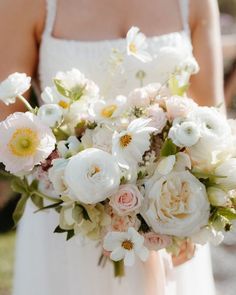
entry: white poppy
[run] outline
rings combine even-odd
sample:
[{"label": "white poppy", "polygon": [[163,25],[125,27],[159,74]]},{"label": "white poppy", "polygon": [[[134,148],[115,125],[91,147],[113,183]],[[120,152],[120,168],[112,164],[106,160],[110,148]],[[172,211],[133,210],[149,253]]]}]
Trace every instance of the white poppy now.
[{"label": "white poppy", "polygon": [[62,121],[63,115],[63,110],[59,105],[53,104],[44,104],[46,105],[42,105],[38,110],[37,115],[43,123],[50,127],[54,127]]},{"label": "white poppy", "polygon": [[85,150],[70,158],[69,162],[65,170],[65,181],[74,197],[76,199],[86,204],[94,204],[103,201],[107,198],[111,196],[119,187],[120,181],[120,170],[115,158],[110,154],[101,150],[93,148],[90,148]]},{"label": "white poppy", "polygon": [[127,45],[127,54],[135,57],[141,61],[144,62],[148,62],[152,60],[152,58],[151,56],[146,50],[148,46],[147,45],[146,38],[144,34],[139,31],[141,30],[137,27],[131,27],[131,28],[128,32],[126,37]]},{"label": "white poppy", "polygon": [[27,75],[23,73],[19,73],[15,72],[17,73],[12,74],[5,80],[0,83],[0,100],[4,102],[7,105],[14,103],[17,96],[21,95],[27,91],[30,88],[31,84],[31,78],[26,76]]},{"label": "white poppy", "polygon": [[53,87],[46,87],[42,93],[41,96],[42,99],[45,104],[56,104],[58,105],[66,111],[69,108],[71,101],[70,99],[60,94],[57,90],[55,86]]},{"label": "white poppy", "polygon": [[130,227],[127,232],[109,232],[105,237],[103,246],[105,250],[111,251],[110,259],[114,261],[119,261],[124,259],[124,264],[127,266],[132,266],[135,261],[135,256],[138,256],[142,261],[146,261],[148,259],[149,253],[148,249],[144,245],[144,237],[139,234],[134,228]]}]

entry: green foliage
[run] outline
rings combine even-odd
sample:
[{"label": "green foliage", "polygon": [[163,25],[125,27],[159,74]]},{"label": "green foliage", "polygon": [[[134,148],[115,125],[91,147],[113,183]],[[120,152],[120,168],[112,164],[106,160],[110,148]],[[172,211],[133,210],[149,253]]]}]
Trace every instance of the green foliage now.
[{"label": "green foliage", "polygon": [[178,151],[177,146],[173,143],[171,139],[167,138],[169,139],[166,139],[162,147],[160,155],[163,157],[167,157],[171,155],[175,155]]},{"label": "green foliage", "polygon": [[71,239],[75,234],[73,229],[71,230],[66,230],[62,229],[59,225],[55,228],[54,233],[67,233],[66,241],[67,239],[67,241]]},{"label": "green foliage", "polygon": [[66,89],[63,85],[62,81],[58,79],[54,79],[54,82],[58,92],[65,97],[69,98],[70,99],[74,102],[74,101],[78,101],[81,97],[82,96],[84,91],[86,87],[86,83],[84,86],[80,87],[79,86],[73,89]]},{"label": "green foliage", "polygon": [[171,92],[172,96],[173,95],[183,96],[186,92],[188,89],[189,85],[187,84],[183,86],[179,86],[179,82],[175,76],[174,76],[169,79],[169,88]]}]

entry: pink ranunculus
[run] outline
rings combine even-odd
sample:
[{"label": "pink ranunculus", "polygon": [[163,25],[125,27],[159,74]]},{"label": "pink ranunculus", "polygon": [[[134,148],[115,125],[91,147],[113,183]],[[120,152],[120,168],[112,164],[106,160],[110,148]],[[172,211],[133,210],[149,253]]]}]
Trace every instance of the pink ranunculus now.
[{"label": "pink ranunculus", "polygon": [[145,240],[144,243],[145,247],[146,247],[150,250],[154,250],[156,251],[165,248],[171,244],[172,242],[172,240],[170,236],[158,234],[153,232],[150,232],[143,234]]},{"label": "pink ranunculus", "polygon": [[166,100],[166,105],[167,115],[170,120],[173,120],[178,117],[183,117],[187,116],[187,114],[195,109],[197,105],[192,99],[184,97],[176,96],[172,96]]},{"label": "pink ranunculus", "polygon": [[167,119],[166,114],[162,108],[157,104],[150,106],[147,110],[147,116],[151,119],[151,123],[150,121],[149,126],[154,127],[157,129],[157,133],[161,133],[167,122]]},{"label": "pink ranunculus", "polygon": [[140,208],[143,197],[136,185],[131,184],[127,184],[125,185],[121,185],[117,193],[112,196],[109,203],[112,208],[116,211],[118,215],[123,216],[135,211]]}]

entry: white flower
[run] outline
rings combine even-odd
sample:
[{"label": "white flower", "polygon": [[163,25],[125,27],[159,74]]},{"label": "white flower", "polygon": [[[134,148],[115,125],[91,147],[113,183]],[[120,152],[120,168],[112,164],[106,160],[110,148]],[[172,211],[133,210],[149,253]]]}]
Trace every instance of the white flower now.
[{"label": "white flower", "polygon": [[172,172],[165,176],[158,176],[157,172],[153,178],[148,181],[146,185],[147,196],[149,199],[149,203],[143,215],[148,224],[150,224],[153,229],[156,233],[172,235],[182,237],[188,236],[200,230],[200,228],[208,224],[209,214],[209,204],[205,187],[203,184],[188,171],[184,171],[182,172]]},{"label": "white flower", "polygon": [[0,83],[0,100],[1,100],[7,105],[14,103],[15,103],[15,98],[20,95],[24,93],[30,88],[31,84],[31,78],[26,76],[26,74],[22,73],[16,73],[12,74],[5,80]]},{"label": "white flower", "polygon": [[56,87],[46,87],[43,92],[42,91],[41,97],[44,103],[49,104],[56,104],[58,105],[65,110],[69,110],[68,109],[70,105],[70,99],[62,95],[57,91]]},{"label": "white flower", "polygon": [[121,131],[120,133],[116,132],[114,133],[112,143],[112,151],[113,155],[117,158],[118,162],[121,166],[127,166],[127,163],[131,161],[131,162],[136,163],[142,160],[142,157],[145,151],[147,151],[150,147],[150,134],[156,130],[155,128],[146,126],[150,123],[150,119],[146,119],[138,118],[140,119],[133,120],[125,131]]},{"label": "white flower", "polygon": [[[209,200],[211,204],[211,205],[216,206],[226,206],[227,202],[229,198],[228,194],[224,191],[219,188],[215,187],[209,187],[207,190]],[[236,188],[236,185],[235,186]]]},{"label": "white flower", "polygon": [[120,183],[120,171],[117,163],[114,157],[108,153],[98,149],[91,148],[85,150],[74,156],[70,159],[68,164],[65,170],[65,178],[66,182],[74,197],[76,199],[86,204],[94,204],[103,201],[107,198],[111,196],[118,188]]},{"label": "white flower", "polygon": [[98,126],[92,131],[92,135],[93,147],[103,150],[110,153],[112,149],[112,139],[113,133],[108,127],[104,125],[105,126]]},{"label": "white flower", "polygon": [[165,100],[165,103],[167,114],[170,120],[174,120],[176,118],[181,117],[185,117],[192,111],[196,108],[197,108],[197,104],[191,99],[189,98],[177,96],[171,96],[171,97]]},{"label": "white flower", "polygon": [[50,128],[41,122],[38,117],[29,112],[24,113],[15,113],[11,115],[4,121],[0,123],[0,136],[1,140],[0,145],[0,162],[4,163],[6,170],[14,174],[32,170],[35,165],[39,164],[48,157],[55,148],[56,140]]},{"label": "white flower", "polygon": [[67,140],[59,141],[57,145],[57,149],[59,153],[60,156],[64,158],[68,158],[78,153],[81,149],[81,144],[79,140],[78,140],[76,136],[70,136]]},{"label": "white flower", "polygon": [[196,144],[200,138],[200,132],[199,128],[195,122],[187,121],[183,122],[179,123],[181,124],[176,124],[174,123],[169,132],[168,137],[172,140],[174,144],[180,147],[188,147],[192,146]]},{"label": "white flower", "polygon": [[46,105],[42,105],[38,110],[38,111],[37,115],[43,123],[50,127],[54,127],[55,126],[61,122],[63,117],[63,109],[59,106],[55,104],[44,104]]},{"label": "white flower", "polygon": [[236,189],[236,158],[232,158],[225,160],[223,163],[216,167],[215,171],[215,175],[218,176],[215,181],[217,184],[228,190],[231,190]]},{"label": "white flower", "polygon": [[124,111],[126,107],[127,99],[125,96],[119,95],[114,99],[108,100],[100,99],[96,101],[93,102],[89,107],[89,113],[94,120],[100,122],[109,120],[119,118]]},{"label": "white flower", "polygon": [[109,232],[105,237],[103,246],[105,250],[111,251],[110,259],[114,261],[119,261],[123,259],[126,266],[132,266],[135,261],[135,254],[143,261],[147,261],[149,254],[148,249],[144,247],[144,237],[139,234],[134,228],[130,227],[127,232]]},{"label": "white flower", "polygon": [[213,245],[216,246],[217,246],[223,241],[224,237],[223,233],[221,232],[217,232],[214,228],[207,226],[206,226],[199,231],[193,235],[192,235],[191,239],[193,243],[203,245],[209,242]]},{"label": "white flower", "polygon": [[147,109],[147,116],[151,119],[151,123],[150,121],[149,126],[155,127],[157,130],[156,134],[157,133],[161,133],[163,129],[166,125],[167,121],[167,117],[166,114],[162,108],[160,108],[158,104],[155,104],[151,106]]},{"label": "white flower", "polygon": [[61,195],[66,192],[68,188],[64,180],[64,175],[65,169],[68,163],[68,160],[62,159],[54,159],[52,162],[52,167],[49,169],[48,174],[49,178],[53,185],[55,191],[60,195]]},{"label": "white flower", "polygon": [[130,55],[135,57],[141,61],[144,62],[148,62],[152,60],[152,58],[150,54],[146,51],[145,50],[147,49],[147,45],[146,38],[144,34],[140,32],[139,28],[135,27],[130,27],[132,28],[128,31],[126,39],[127,43],[127,55]]}]

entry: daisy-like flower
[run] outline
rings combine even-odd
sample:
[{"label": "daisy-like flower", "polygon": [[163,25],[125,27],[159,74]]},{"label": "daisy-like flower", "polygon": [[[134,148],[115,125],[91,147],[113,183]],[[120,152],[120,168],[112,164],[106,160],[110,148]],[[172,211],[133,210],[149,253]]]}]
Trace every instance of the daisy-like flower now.
[{"label": "daisy-like flower", "polygon": [[46,87],[43,92],[42,91],[41,97],[44,103],[49,104],[55,104],[59,105],[62,109],[66,110],[69,108],[71,101],[70,99],[62,95],[57,91],[56,87]]},{"label": "daisy-like flower", "polygon": [[126,130],[119,133],[117,132],[114,133],[112,141],[112,151],[113,155],[117,158],[118,163],[122,166],[126,167],[129,162],[136,163],[142,160],[142,157],[145,151],[147,151],[150,147],[150,134],[156,130],[156,128],[150,127],[147,125],[150,123],[150,119],[144,119],[140,118],[132,121]]},{"label": "daisy-like flower", "polygon": [[14,103],[15,103],[15,98],[20,95],[21,95],[27,91],[30,87],[31,78],[26,76],[26,74],[22,73],[16,73],[12,74],[5,80],[0,83],[0,100],[4,102],[7,105]]},{"label": "daisy-like flower", "polygon": [[0,160],[5,166],[6,170],[14,174],[24,173],[32,170],[34,166],[38,164],[47,158],[55,148],[56,140],[50,128],[42,123],[38,118],[38,117],[29,112],[24,113],[15,113],[11,115],[4,121],[0,123],[0,136],[1,140],[0,145]]},{"label": "daisy-like flower", "polygon": [[127,101],[127,97],[120,95],[114,99],[105,101],[107,100],[100,99],[91,104],[91,105],[89,109],[89,114],[97,121],[105,121],[119,117],[125,109]]},{"label": "daisy-like flower", "polygon": [[42,105],[38,110],[37,116],[38,116],[43,123],[50,127],[53,127],[61,122],[63,118],[63,110],[59,105],[53,104],[44,104],[46,105]]},{"label": "daisy-like flower", "polygon": [[127,266],[132,266],[135,261],[135,256],[138,256],[142,261],[146,261],[148,259],[149,253],[148,249],[144,245],[144,237],[139,234],[133,227],[130,227],[127,232],[109,232],[105,237],[103,246],[105,250],[111,252],[110,258],[114,261],[119,261],[124,259],[124,264]]},{"label": "daisy-like flower", "polygon": [[126,37],[127,45],[127,55],[132,56],[133,56],[143,62],[148,62],[152,60],[152,58],[150,54],[146,51],[145,50],[147,49],[147,45],[146,38],[144,34],[139,31],[141,30],[137,27],[131,27],[131,28],[128,32]]}]

